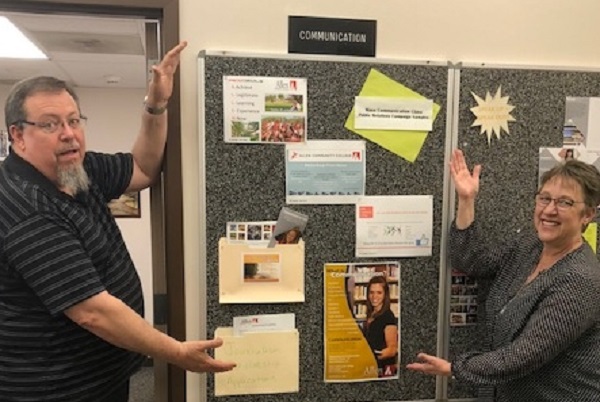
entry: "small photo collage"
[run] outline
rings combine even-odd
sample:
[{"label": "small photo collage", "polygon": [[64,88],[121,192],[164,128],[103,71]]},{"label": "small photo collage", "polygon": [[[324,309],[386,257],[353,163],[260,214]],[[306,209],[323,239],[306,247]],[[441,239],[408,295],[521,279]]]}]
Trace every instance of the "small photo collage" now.
[{"label": "small photo collage", "polygon": [[260,221],[256,222],[228,222],[227,224],[226,237],[230,243],[251,243],[268,242],[271,238],[275,228],[276,221]]},{"label": "small photo collage", "polygon": [[451,281],[450,310],[450,326],[462,326],[473,325],[477,323],[477,313],[478,305],[477,301],[478,293],[478,286],[476,280],[456,270],[452,270]]}]

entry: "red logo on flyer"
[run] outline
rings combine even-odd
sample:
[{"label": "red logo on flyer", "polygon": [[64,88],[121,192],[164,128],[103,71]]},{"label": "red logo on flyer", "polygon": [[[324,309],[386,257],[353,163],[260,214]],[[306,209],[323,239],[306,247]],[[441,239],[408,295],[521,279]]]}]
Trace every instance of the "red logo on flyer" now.
[{"label": "red logo on flyer", "polygon": [[383,377],[388,377],[395,376],[397,373],[397,366],[395,365],[385,365],[383,371]]},{"label": "red logo on flyer", "polygon": [[359,209],[359,217],[364,219],[369,218],[373,218],[374,214],[374,210],[372,206],[360,206]]}]

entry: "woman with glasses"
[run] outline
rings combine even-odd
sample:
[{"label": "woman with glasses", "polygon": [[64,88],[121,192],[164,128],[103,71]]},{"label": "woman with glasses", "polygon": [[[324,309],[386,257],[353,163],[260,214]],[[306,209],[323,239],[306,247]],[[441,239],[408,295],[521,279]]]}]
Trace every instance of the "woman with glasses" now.
[{"label": "woman with glasses", "polygon": [[490,331],[491,351],[475,352],[457,356],[451,362],[425,354],[418,354],[418,362],[407,365],[409,369],[433,375],[453,376],[457,380],[475,385],[496,387],[496,401],[567,402],[600,401],[600,264],[595,254],[582,237],[582,233],[595,216],[600,200],[600,174],[596,168],[580,161],[570,160],[555,167],[543,175],[535,200],[533,219],[534,233],[524,233],[503,248],[487,249],[475,217],[475,201],[479,188],[480,165],[475,166],[472,173],[468,169],[462,151],[455,150],[450,167],[458,198],[457,215],[451,229],[449,246],[452,266],[472,276],[494,278],[486,304],[486,328]]}]

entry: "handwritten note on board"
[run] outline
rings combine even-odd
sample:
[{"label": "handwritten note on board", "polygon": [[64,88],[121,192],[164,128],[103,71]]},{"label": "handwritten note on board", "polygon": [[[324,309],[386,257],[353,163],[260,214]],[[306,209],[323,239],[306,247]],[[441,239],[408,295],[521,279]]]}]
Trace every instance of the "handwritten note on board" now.
[{"label": "handwritten note on board", "polygon": [[254,394],[290,393],[299,391],[299,335],[297,330],[276,332],[247,333],[238,337],[233,337],[233,328],[217,328],[214,335],[223,339],[224,343],[222,347],[215,349],[215,358],[230,361],[236,362],[237,366],[233,371],[215,374],[215,396]]}]

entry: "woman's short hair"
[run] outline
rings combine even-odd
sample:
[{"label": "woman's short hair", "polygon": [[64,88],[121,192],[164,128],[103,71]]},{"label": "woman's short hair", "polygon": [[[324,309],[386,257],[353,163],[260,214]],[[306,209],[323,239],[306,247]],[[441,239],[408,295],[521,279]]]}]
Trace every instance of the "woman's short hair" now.
[{"label": "woman's short hair", "polygon": [[557,178],[569,179],[579,184],[583,191],[584,197],[584,202],[587,207],[596,208],[600,203],[600,173],[596,167],[581,161],[575,160],[569,160],[554,167],[542,175],[540,184],[540,188],[544,186],[550,180]]}]

